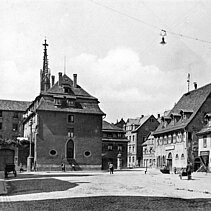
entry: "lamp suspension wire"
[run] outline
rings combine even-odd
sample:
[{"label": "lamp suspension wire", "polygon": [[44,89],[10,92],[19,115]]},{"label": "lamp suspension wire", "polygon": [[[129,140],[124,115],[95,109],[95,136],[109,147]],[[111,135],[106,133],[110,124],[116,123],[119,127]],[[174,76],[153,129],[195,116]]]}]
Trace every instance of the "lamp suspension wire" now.
[{"label": "lamp suspension wire", "polygon": [[[159,29],[160,32],[164,31],[167,33],[165,34],[170,34],[176,36],[177,36],[188,39],[201,42],[207,43],[211,44],[211,41],[200,39],[196,37],[192,37],[188,35],[180,34],[182,33],[177,33],[173,31],[169,31],[157,26],[144,21],[140,19],[129,15],[125,13],[118,10],[112,8],[108,6],[102,4],[93,0],[88,0],[91,2],[99,6],[116,13],[129,18],[136,21],[141,23],[147,26],[152,28]],[[163,44],[162,42],[161,44]]]}]

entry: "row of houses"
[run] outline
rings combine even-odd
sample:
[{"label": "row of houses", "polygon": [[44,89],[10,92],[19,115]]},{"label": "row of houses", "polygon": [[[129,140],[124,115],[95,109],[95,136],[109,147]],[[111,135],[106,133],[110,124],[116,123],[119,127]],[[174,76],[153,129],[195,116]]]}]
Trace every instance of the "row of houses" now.
[{"label": "row of houses", "polygon": [[199,88],[195,87],[195,89],[184,94],[168,114],[163,116],[157,129],[153,131],[143,145],[144,161],[144,166],[154,166],[159,168],[165,165],[171,170],[183,168],[187,166],[187,162],[191,162],[195,171],[200,170],[211,170],[211,158],[210,154],[211,150],[211,84],[209,84]]},{"label": "row of houses", "polygon": [[114,163],[115,168],[130,168],[148,166],[153,166],[159,168],[165,165],[172,169],[185,167],[188,161],[192,161],[195,170],[210,167],[211,129],[211,83],[205,86],[191,91],[184,94],[181,98],[169,112],[160,118],[155,118],[153,115],[141,116],[137,118],[129,118],[125,123],[123,119],[115,124],[108,123],[104,119],[106,114],[100,109],[98,99],[87,92],[78,84],[77,74],[73,74],[73,80],[61,72],[58,73],[58,81],[55,83],[55,76],[51,76],[48,66],[47,44],[45,39],[44,47],[43,66],[40,72],[40,94],[31,102],[4,100],[0,100],[0,169],[4,169],[5,163],[14,161],[18,166],[27,166],[28,170],[35,168],[41,170],[55,170],[60,169],[62,163],[66,164],[66,169],[70,169],[73,164],[78,169],[107,169],[110,162]]}]

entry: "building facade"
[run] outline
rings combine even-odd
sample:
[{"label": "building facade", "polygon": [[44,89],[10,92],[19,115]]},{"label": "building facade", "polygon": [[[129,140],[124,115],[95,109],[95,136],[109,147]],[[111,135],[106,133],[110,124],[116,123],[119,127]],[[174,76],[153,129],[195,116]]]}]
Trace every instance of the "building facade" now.
[{"label": "building facade", "polygon": [[77,82],[77,75],[74,73],[72,81],[66,74],[58,73],[58,80],[55,84],[55,76],[50,77],[50,72],[48,67],[47,50],[48,45],[45,40],[44,47],[43,68],[40,73],[40,93],[30,105],[27,109],[24,116],[25,118],[23,123],[24,127],[24,137],[26,137],[30,140],[31,146],[30,154],[32,166],[34,166],[39,170],[54,170],[61,169],[61,163],[66,164],[66,169],[70,168],[73,163],[77,169],[101,169],[102,137],[102,117],[105,115],[99,107],[99,103],[98,99],[92,96],[79,86]]},{"label": "building facade", "polygon": [[198,154],[198,138],[196,134],[204,127],[204,114],[211,112],[211,84],[207,85],[184,94],[178,102],[169,113],[168,115],[163,117],[159,126],[153,134],[154,134],[156,145],[156,157],[157,167],[161,167],[165,164],[171,171],[175,168],[179,169],[186,167],[188,160],[193,164],[195,170],[197,170],[200,166]]},{"label": "building facade", "polygon": [[113,124],[108,123],[107,121],[103,121],[102,132],[103,137],[102,140],[102,169],[104,170],[108,169],[108,164],[113,162],[114,168],[119,169],[128,167],[127,166],[127,147],[128,141],[125,136],[125,131],[122,129],[118,127]]},{"label": "building facade", "polygon": [[199,139],[198,144],[199,149],[198,152],[199,160],[198,158],[198,163],[200,163],[200,167],[199,170],[204,171],[211,171],[211,113],[207,113],[204,118],[205,122],[206,125],[197,133],[198,139]]},{"label": "building facade", "polygon": [[22,101],[4,100],[0,100],[0,170],[4,170],[5,164],[8,162],[14,162],[17,164],[27,159],[23,159],[27,156],[28,151],[26,150],[25,149],[26,153],[23,153],[23,148],[20,144],[19,146],[16,138],[23,135],[23,129],[21,125],[22,120],[23,118],[23,114],[30,102]]},{"label": "building facade", "polygon": [[126,134],[127,139],[129,140],[128,147],[128,167],[131,168],[138,166],[143,166],[143,146],[142,144],[146,141],[146,137],[150,134],[150,132],[155,130],[159,124],[157,120],[153,115],[148,115],[150,116],[142,116],[138,118],[132,119],[128,119],[125,126]]},{"label": "building facade", "polygon": [[150,133],[150,134],[146,139],[146,141],[142,144],[143,146],[143,161],[144,167],[156,167],[156,163],[155,150],[155,140],[153,134],[154,133]]}]

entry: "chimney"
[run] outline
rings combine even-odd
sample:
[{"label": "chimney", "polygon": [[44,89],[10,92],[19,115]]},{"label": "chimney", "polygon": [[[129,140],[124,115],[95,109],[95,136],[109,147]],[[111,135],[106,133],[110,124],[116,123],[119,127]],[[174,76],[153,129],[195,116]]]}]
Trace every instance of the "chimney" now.
[{"label": "chimney", "polygon": [[58,75],[59,75],[58,84],[60,86],[61,86],[62,78],[62,72],[59,72]]},{"label": "chimney", "polygon": [[160,119],[160,114],[158,114],[157,117],[157,119]]},{"label": "chimney", "polygon": [[74,78],[73,83],[73,87],[76,88],[77,88],[77,74],[73,74],[73,80]]},{"label": "chimney", "polygon": [[53,75],[51,76],[52,82],[52,86],[54,86],[55,80],[55,76]]},{"label": "chimney", "polygon": [[194,82],[194,89],[197,89],[197,82]]}]

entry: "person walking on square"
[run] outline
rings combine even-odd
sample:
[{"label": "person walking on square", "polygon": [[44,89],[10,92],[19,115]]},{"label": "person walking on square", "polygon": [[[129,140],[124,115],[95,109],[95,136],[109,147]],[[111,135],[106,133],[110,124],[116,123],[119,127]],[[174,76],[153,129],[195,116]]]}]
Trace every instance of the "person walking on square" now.
[{"label": "person walking on square", "polygon": [[61,167],[63,172],[65,172],[65,164],[63,163],[62,162]]},{"label": "person walking on square", "polygon": [[72,170],[75,171],[76,171],[76,169],[74,163],[72,163]]},{"label": "person walking on square", "polygon": [[111,164],[110,162],[109,167],[110,174],[113,174],[114,167],[112,162]]},{"label": "person walking on square", "polygon": [[188,180],[191,180],[192,166],[192,165],[188,160],[187,168],[186,169]]}]

